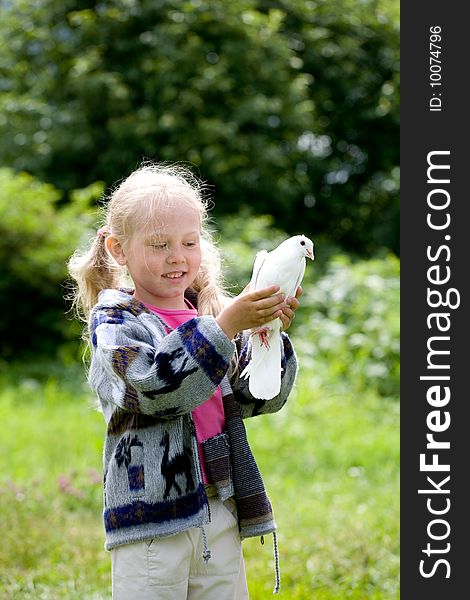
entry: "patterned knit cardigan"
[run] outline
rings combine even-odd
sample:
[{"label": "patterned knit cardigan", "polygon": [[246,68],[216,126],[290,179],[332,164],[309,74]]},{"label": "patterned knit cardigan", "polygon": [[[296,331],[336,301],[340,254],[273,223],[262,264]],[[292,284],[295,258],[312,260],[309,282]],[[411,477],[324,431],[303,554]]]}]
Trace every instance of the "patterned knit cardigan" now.
[{"label": "patterned knit cardigan", "polygon": [[297,361],[287,334],[283,334],[282,381],[280,395],[268,401],[258,400],[250,395],[246,381],[235,377],[230,385],[226,376],[236,345],[238,351],[239,369],[243,369],[249,359],[249,335],[238,335],[235,343],[230,341],[212,316],[193,318],[168,334],[160,318],[125,291],[103,290],[92,312],[90,326],[92,344],[89,383],[98,396],[107,425],[107,433],[104,450],[104,518],[107,549],[134,542],[175,534],[191,527],[200,527],[210,521],[208,500],[202,478],[194,422],[190,412],[208,399],[221,384],[227,431],[204,444],[205,462],[222,500],[233,495],[237,508],[241,538],[276,532],[272,511],[256,464],[247,441],[243,418],[278,411],[284,404],[296,379]]}]

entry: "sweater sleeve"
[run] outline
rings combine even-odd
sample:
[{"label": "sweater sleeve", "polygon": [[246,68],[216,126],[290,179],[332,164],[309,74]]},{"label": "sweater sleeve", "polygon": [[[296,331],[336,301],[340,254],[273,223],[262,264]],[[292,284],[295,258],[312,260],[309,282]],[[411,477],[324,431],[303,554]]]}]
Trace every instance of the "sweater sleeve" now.
[{"label": "sweater sleeve", "polygon": [[237,337],[235,341],[238,355],[238,363],[236,371],[231,374],[230,382],[235,398],[240,405],[242,418],[245,418],[265,414],[277,412],[283,407],[293,387],[297,373],[298,367],[297,357],[290,339],[286,333],[281,333],[282,344],[281,349],[281,366],[282,370],[281,377],[281,388],[279,394],[273,398],[268,400],[263,400],[253,397],[249,390],[249,384],[248,379],[242,379],[239,375],[250,361],[251,353],[251,338],[249,332],[242,332]]},{"label": "sweater sleeve", "polygon": [[91,329],[92,339],[92,356],[89,374],[89,382],[103,405],[110,403],[126,410],[169,419],[188,413],[210,397],[226,373],[234,350],[234,345],[219,327],[214,318],[205,316],[191,319],[166,336],[162,335],[156,344],[155,336],[138,316],[124,312],[116,318],[116,314],[97,310],[93,316]]}]

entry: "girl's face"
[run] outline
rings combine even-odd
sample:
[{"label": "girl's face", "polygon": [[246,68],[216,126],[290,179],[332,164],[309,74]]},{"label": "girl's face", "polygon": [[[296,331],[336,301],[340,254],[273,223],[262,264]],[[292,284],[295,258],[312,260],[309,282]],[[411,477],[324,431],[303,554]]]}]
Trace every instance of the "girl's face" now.
[{"label": "girl's face", "polygon": [[160,214],[161,220],[154,228],[146,228],[146,233],[141,235],[136,233],[124,247],[113,236],[109,237],[108,248],[119,263],[126,265],[135,286],[134,296],[139,300],[161,308],[172,309],[180,309],[187,308],[184,301],[184,292],[193,282],[198,272],[201,261],[200,234],[200,221],[198,212],[193,207],[169,207]]}]

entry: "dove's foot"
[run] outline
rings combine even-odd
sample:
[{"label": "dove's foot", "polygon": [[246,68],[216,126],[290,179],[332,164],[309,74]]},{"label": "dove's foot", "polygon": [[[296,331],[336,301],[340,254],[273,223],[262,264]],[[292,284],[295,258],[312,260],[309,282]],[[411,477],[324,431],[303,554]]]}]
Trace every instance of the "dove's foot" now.
[{"label": "dove's foot", "polygon": [[270,348],[269,341],[269,335],[273,328],[269,326],[265,326],[260,328],[253,331],[252,335],[258,335],[259,337],[260,342],[261,346],[264,346],[268,351]]}]

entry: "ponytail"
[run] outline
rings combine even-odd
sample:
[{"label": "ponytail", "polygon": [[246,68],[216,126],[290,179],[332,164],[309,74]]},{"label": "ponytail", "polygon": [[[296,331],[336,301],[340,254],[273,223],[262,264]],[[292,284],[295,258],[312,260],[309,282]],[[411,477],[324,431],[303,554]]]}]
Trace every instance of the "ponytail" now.
[{"label": "ponytail", "polygon": [[96,304],[99,292],[104,289],[119,287],[123,282],[125,270],[112,259],[106,248],[106,236],[105,229],[101,228],[93,240],[89,249],[85,252],[76,251],[69,260],[68,265],[69,272],[75,283],[75,288],[73,296],[73,308],[80,320],[87,322],[92,308]]}]

